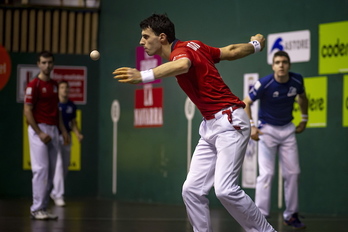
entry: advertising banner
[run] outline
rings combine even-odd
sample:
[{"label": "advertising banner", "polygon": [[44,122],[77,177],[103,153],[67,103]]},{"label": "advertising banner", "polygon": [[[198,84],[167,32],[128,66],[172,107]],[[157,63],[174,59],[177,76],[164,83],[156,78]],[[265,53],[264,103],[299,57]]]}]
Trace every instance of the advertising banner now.
[{"label": "advertising banner", "polygon": [[328,23],[319,25],[319,49],[318,53],[319,57],[319,74],[327,74],[344,73],[348,73],[348,21],[341,21],[343,22]]},{"label": "advertising banner", "polygon": [[310,30],[300,30],[302,31],[297,31],[269,34],[267,37],[267,60],[268,64],[272,64],[273,58],[274,53],[278,51],[284,51],[288,53],[291,59],[291,63],[306,62],[310,61],[311,42],[310,39]]},{"label": "advertising banner", "polygon": [[[310,128],[326,127],[327,123],[327,77],[309,77],[304,79],[307,97],[309,102],[308,113],[308,118],[307,127]],[[302,118],[298,103],[294,103],[293,117],[294,116],[293,122],[296,126],[300,122]]]}]

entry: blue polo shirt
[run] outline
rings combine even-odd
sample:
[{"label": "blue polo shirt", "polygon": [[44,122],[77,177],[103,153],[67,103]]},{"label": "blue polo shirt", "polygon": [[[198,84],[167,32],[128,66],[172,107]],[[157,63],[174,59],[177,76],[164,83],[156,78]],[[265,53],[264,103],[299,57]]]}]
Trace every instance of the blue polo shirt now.
[{"label": "blue polo shirt", "polygon": [[292,121],[293,117],[292,114],[295,98],[298,94],[302,94],[305,90],[304,87],[303,78],[300,74],[289,72],[289,78],[288,82],[284,83],[280,83],[276,81],[273,74],[268,75],[258,80],[249,92],[249,96],[252,101],[260,100],[259,119],[262,124],[269,124],[277,126],[282,126],[287,124]]},{"label": "blue polo shirt", "polygon": [[59,108],[62,113],[62,118],[65,126],[68,133],[70,133],[72,129],[71,128],[71,120],[75,119],[76,117],[76,111],[77,107],[76,106],[72,101],[69,100],[65,103],[59,103]]}]

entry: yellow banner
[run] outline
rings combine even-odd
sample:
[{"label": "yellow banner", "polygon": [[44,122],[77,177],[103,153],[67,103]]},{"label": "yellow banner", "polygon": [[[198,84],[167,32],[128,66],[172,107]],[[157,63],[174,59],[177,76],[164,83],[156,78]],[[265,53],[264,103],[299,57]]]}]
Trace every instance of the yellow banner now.
[{"label": "yellow banner", "polygon": [[344,75],[343,80],[343,102],[342,106],[343,118],[342,123],[343,121],[343,127],[348,127],[348,75]]},{"label": "yellow banner", "polygon": [[[304,78],[304,82],[307,96],[309,104],[308,109],[308,115],[309,119],[307,125],[308,128],[315,128],[326,127],[327,123],[327,77],[307,77],[309,78]],[[301,113],[299,106],[296,101],[294,104],[293,116],[294,116],[293,122],[296,126],[302,120]]]},{"label": "yellow banner", "polygon": [[[69,170],[72,170],[77,171],[81,170],[81,146],[74,132],[71,133],[72,139],[71,154]],[[23,169],[26,170],[31,170],[30,156],[29,147],[28,132],[28,128],[25,117],[23,117]],[[81,129],[81,122],[82,114],[81,110],[77,110],[76,115],[76,120],[79,128]]]},{"label": "yellow banner", "polygon": [[343,22],[328,23],[319,25],[319,49],[318,53],[319,57],[319,74],[328,74],[341,73],[348,72],[348,21],[341,21]]}]

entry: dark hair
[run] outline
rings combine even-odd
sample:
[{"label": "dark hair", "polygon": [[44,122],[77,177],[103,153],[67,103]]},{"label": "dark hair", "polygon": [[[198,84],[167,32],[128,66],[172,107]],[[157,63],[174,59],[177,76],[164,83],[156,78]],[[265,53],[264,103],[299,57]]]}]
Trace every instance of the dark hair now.
[{"label": "dark hair", "polygon": [[52,53],[48,51],[43,51],[39,53],[37,59],[38,63],[40,61],[40,57],[42,57],[47,58],[52,57],[53,62],[54,61],[54,57]]},{"label": "dark hair", "polygon": [[157,36],[163,33],[167,35],[167,39],[169,43],[171,43],[176,39],[175,36],[175,26],[167,16],[166,14],[153,14],[153,15],[147,18],[140,22],[140,28],[143,30],[149,28],[151,28]]},{"label": "dark hair", "polygon": [[274,62],[275,57],[282,56],[286,57],[288,60],[289,64],[291,64],[290,58],[287,52],[283,51],[278,51],[274,54],[273,59]]},{"label": "dark hair", "polygon": [[62,84],[67,84],[67,87],[69,87],[69,85],[68,81],[64,80],[62,80],[58,82],[58,86],[60,86]]}]

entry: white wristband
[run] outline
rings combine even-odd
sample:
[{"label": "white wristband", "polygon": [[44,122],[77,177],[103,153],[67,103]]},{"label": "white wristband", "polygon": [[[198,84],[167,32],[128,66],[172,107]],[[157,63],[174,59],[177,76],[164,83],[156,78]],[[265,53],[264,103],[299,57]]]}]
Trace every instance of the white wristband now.
[{"label": "white wristband", "polygon": [[261,43],[260,45],[259,41],[255,40],[248,42],[254,46],[254,53],[260,52],[261,50]]},{"label": "white wristband", "polygon": [[140,72],[142,80],[143,83],[147,83],[151,82],[155,80],[154,74],[152,69],[147,70],[143,71]]},{"label": "white wristband", "polygon": [[302,120],[300,121],[304,122],[307,122],[308,120],[308,114],[302,114],[301,117],[302,115]]},{"label": "white wristband", "polygon": [[251,118],[250,120],[250,123],[251,127],[255,126],[254,122]]}]

